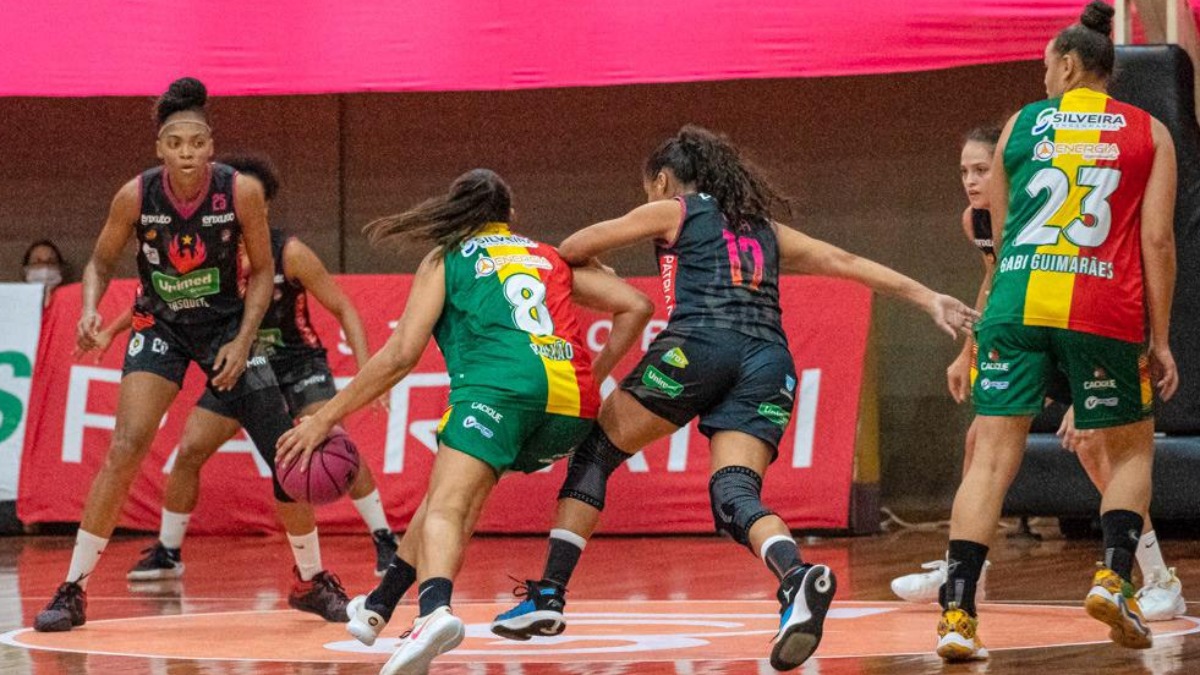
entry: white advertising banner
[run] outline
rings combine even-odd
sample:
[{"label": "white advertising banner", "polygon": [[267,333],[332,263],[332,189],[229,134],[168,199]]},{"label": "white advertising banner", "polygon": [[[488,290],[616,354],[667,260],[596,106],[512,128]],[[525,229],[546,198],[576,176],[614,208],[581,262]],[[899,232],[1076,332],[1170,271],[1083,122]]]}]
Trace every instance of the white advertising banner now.
[{"label": "white advertising banner", "polygon": [[0,283],[0,501],[12,501],[16,499],[33,371],[38,350],[44,292],[41,284]]}]

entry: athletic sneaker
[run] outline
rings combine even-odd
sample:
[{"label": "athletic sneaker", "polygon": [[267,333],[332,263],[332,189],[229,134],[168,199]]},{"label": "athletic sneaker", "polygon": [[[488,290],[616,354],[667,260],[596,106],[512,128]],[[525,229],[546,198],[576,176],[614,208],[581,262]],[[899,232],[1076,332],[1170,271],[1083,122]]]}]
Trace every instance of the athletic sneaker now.
[{"label": "athletic sneaker", "polygon": [[378,577],[383,577],[392,560],[395,556],[398,549],[398,545],[394,533],[386,529],[380,529],[373,532],[372,537],[376,553],[375,574]]},{"label": "athletic sneaker", "polygon": [[372,646],[388,622],[383,613],[367,607],[368,595],[359,595],[349,602],[347,609],[349,620],[346,630],[360,642],[368,646]]},{"label": "athletic sneaker", "polygon": [[1093,586],[1085,600],[1085,608],[1090,616],[1110,626],[1110,640],[1121,646],[1137,649],[1146,649],[1152,645],[1151,630],[1146,624],[1131,584],[1110,569],[1102,567],[1093,576]]},{"label": "athletic sneaker", "polygon": [[535,636],[557,636],[565,630],[566,624],[563,612],[565,605],[565,588],[552,582],[527,580],[523,589],[519,585],[514,591],[514,595],[525,599],[512,609],[497,616],[491,625],[491,629],[494,634],[513,640],[525,641]]},{"label": "athletic sneaker", "polygon": [[430,664],[434,658],[455,648],[461,643],[465,635],[465,627],[461,619],[453,615],[447,605],[436,609],[425,617],[417,617],[411,630],[403,636],[396,650],[380,671],[380,675],[425,675],[428,671]]},{"label": "athletic sneaker", "polygon": [[[894,594],[905,601],[917,603],[928,603],[937,602],[940,587],[945,584],[947,577],[947,564],[945,560],[938,560],[924,563],[922,569],[931,570],[923,573],[916,573],[898,577],[892,580],[891,587]],[[982,603],[986,596],[986,580],[990,562],[985,562],[976,590],[977,602]]]},{"label": "athletic sneaker", "polygon": [[770,665],[777,670],[784,671],[797,668],[815,652],[822,638],[823,622],[836,591],[836,578],[829,566],[819,565],[802,565],[782,580],[777,595],[781,605],[781,615],[780,626],[770,658]]},{"label": "athletic sneaker", "polygon": [[35,630],[39,632],[63,632],[82,625],[86,624],[86,592],[75,582],[65,582],[58,587],[54,596],[46,606],[36,617],[34,623]]},{"label": "athletic sneaker", "polygon": [[1144,619],[1149,622],[1166,621],[1182,616],[1186,613],[1186,602],[1182,595],[1182,585],[1173,568],[1165,570],[1158,568],[1145,575],[1145,585],[1137,592],[1136,597]]},{"label": "athletic sneaker", "polygon": [[288,598],[288,603],[292,608],[320,616],[327,621],[344,623],[348,621],[347,606],[349,601],[338,578],[328,571],[322,571],[308,581],[301,581],[298,569],[294,568],[296,579]]},{"label": "athletic sneaker", "polygon": [[155,545],[142,551],[143,556],[127,574],[127,580],[135,582],[144,581],[155,581],[169,579],[176,579],[182,576],[185,567],[181,561],[181,549],[168,549],[160,541],[156,541]]},{"label": "athletic sneaker", "polygon": [[959,662],[988,659],[988,652],[978,634],[978,620],[959,608],[956,603],[950,603],[949,607],[943,611],[937,629],[939,637],[936,652],[946,662]]}]

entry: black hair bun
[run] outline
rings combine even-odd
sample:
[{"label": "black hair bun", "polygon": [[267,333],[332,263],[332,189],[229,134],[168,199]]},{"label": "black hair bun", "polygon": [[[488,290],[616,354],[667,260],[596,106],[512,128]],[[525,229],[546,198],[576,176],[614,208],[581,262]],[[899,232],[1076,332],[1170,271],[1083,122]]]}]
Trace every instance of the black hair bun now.
[{"label": "black hair bun", "polygon": [[1115,8],[1099,0],[1094,0],[1085,7],[1079,22],[1085,27],[1109,37],[1112,33]]},{"label": "black hair bun", "polygon": [[207,101],[207,90],[204,84],[197,79],[189,77],[183,77],[172,82],[165,93],[158,100],[156,104],[156,119],[160,125],[173,114],[186,110],[197,109],[202,109]]}]

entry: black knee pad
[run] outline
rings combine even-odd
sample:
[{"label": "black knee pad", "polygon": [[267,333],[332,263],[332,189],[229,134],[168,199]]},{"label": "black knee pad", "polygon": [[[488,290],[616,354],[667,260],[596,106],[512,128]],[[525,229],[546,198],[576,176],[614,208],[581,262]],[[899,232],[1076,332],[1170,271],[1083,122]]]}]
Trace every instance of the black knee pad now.
[{"label": "black knee pad", "polygon": [[279,483],[276,470],[276,444],[281,435],[292,427],[292,421],[287,412],[284,400],[278,388],[267,388],[248,392],[229,403],[236,417],[252,440],[258,452],[271,469],[274,495],[277,501],[286,502],[294,502],[282,488]]},{"label": "black knee pad", "polygon": [[567,476],[559,495],[559,499],[570,498],[580,501],[602,511],[605,505],[606,486],[609,477],[630,455],[615,446],[598,424],[575,451],[569,461]]},{"label": "black knee pad", "polygon": [[712,476],[709,483],[710,499],[716,531],[720,534],[728,535],[741,545],[749,545],[749,532],[754,523],[773,512],[765,508],[761,501],[762,478],[750,468],[739,466],[729,466],[716,471]]}]

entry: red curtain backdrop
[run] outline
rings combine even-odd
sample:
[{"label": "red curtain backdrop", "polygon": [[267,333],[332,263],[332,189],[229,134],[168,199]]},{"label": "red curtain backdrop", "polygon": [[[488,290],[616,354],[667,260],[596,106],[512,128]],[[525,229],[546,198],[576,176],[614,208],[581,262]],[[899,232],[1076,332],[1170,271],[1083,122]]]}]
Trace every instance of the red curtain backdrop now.
[{"label": "red curtain backdrop", "polygon": [[[764,487],[765,500],[796,528],[844,528],[848,526],[849,496],[863,364],[870,318],[870,291],[850,282],[806,277],[783,279],[781,286],[786,327],[799,376],[796,411]],[[80,305],[80,286],[60,288],[45,318],[31,397],[18,504],[19,518],[28,523],[79,520],[89,485],[102,462],[111,436],[121,367],[128,336],[122,336],[98,363],[71,359]],[[365,410],[349,418],[347,426],[378,483],[392,524],[402,530],[423,496],[434,456],[434,429],[447,401],[448,379],[440,354],[432,342],[415,372],[391,392],[391,411]],[[613,475],[602,530],[611,533],[709,532],[713,528],[708,500],[708,444],[693,424],[677,437],[652,445]],[[240,434],[212,458],[202,473],[200,504],[188,530],[195,534],[275,531],[269,478],[265,476],[248,439]],[[203,381],[194,367],[181,394],[168,414],[136,481],[121,520],[121,526],[157,530],[166,476],[187,415],[202,389]],[[478,527],[484,532],[540,532],[548,530],[566,462],[559,462],[551,470],[531,475],[511,475],[500,481]],[[382,345],[406,301],[411,276],[341,276],[338,280],[362,313],[373,348]],[[332,369],[340,379],[354,375],[354,361],[339,340],[339,326],[329,314],[316,306],[313,320],[329,351]],[[317,510],[323,532],[357,532],[364,527],[348,499]],[[101,308],[102,316],[113,318],[132,300],[134,281],[119,281],[112,284]],[[659,315],[616,372],[622,376],[629,371],[663,323]],[[605,341],[608,327],[599,316],[584,321],[593,349]],[[632,281],[653,298],[661,296],[657,278],[639,278]]]},{"label": "red curtain backdrop", "polygon": [[755,2],[687,0],[580,2],[441,0],[434,2],[375,0],[315,3],[158,0],[44,0],[37,2],[2,1],[0,95],[64,96],[157,95],[174,78],[190,74],[204,79],[216,95],[295,94],[379,91],[493,90],[756,78],[832,76],[911,71],[1040,58],[1047,39],[1077,19],[1085,0],[853,0],[759,0]]}]

